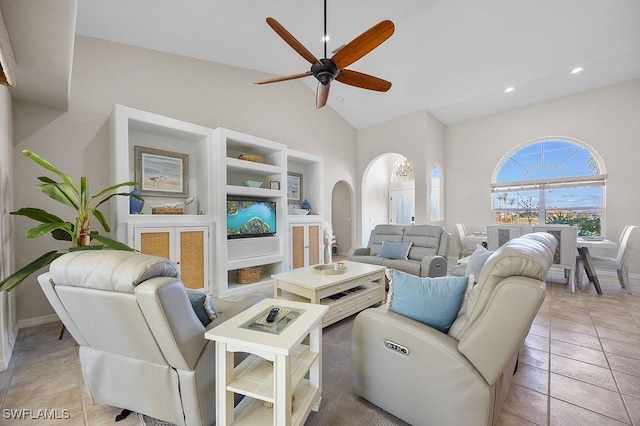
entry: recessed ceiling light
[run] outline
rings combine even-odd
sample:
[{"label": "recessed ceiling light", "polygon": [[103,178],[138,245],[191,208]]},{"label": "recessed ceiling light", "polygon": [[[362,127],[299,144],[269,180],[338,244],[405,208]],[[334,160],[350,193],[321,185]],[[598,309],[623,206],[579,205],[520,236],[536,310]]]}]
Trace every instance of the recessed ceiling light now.
[{"label": "recessed ceiling light", "polygon": [[581,72],[585,69],[582,67],[577,67],[575,68],[570,71],[570,74],[576,74]]},{"label": "recessed ceiling light", "polygon": [[509,93],[514,91],[515,89],[515,87],[509,86],[511,87],[507,87],[504,91],[504,93]]}]

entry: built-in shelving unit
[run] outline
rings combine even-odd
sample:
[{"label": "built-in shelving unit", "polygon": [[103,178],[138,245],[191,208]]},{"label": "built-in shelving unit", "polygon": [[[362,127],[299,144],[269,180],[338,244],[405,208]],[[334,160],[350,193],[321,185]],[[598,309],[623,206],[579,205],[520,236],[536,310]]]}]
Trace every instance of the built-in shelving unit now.
[{"label": "built-in shelving unit", "polygon": [[[284,267],[284,259],[287,217],[285,193],[286,179],[286,146],[272,141],[222,128],[217,128],[214,132],[221,167],[211,170],[210,177],[211,181],[216,183],[215,216],[223,219],[227,216],[226,202],[229,197],[276,202],[276,232],[271,236],[228,240],[225,220],[218,220],[216,227],[216,256],[215,279],[216,283],[214,294],[219,297],[225,297],[253,292],[260,289],[267,289],[273,285],[271,274],[281,272]],[[259,266],[263,269],[260,281],[249,284],[239,284],[236,279],[238,269]],[[243,184],[249,180],[262,183],[261,187],[248,187]],[[278,183],[272,188],[271,182]]]},{"label": "built-in shelving unit", "polygon": [[[200,236],[183,233],[196,226],[203,230],[202,255],[205,259],[204,268],[206,279],[201,288],[219,297],[225,297],[249,293],[272,287],[271,275],[290,268],[291,259],[289,223],[322,225],[324,210],[323,173],[323,158],[311,154],[289,149],[283,144],[223,128],[213,129],[116,104],[110,118],[111,138],[112,183],[135,181],[136,171],[135,146],[188,156],[188,196],[175,197],[143,195],[145,204],[141,214],[130,214],[129,199],[115,196],[111,222],[116,239],[139,249],[163,238],[160,234],[169,235],[168,241],[151,253],[171,253],[168,257],[180,264],[180,254],[195,247],[185,245],[187,234],[200,241]],[[276,202],[276,230],[272,236],[228,240],[226,228],[226,201],[230,198]],[[303,197],[311,204],[314,216],[295,216],[287,197],[287,170],[303,175]],[[196,198],[197,214],[152,214],[152,206],[183,203],[190,197]],[[239,284],[236,279],[238,269],[257,266],[262,268],[261,280],[252,284]],[[245,186],[247,181],[262,182],[259,187]],[[319,243],[320,259],[322,263],[322,244]]]},{"label": "built-in shelving unit", "polygon": [[[300,173],[303,177],[302,200],[306,199],[310,203],[312,212],[319,217],[321,221],[324,216],[324,169],[323,158],[316,155],[292,149],[287,149],[287,172]],[[300,216],[293,213],[292,209],[299,206],[298,201],[288,201],[290,221],[300,221],[306,216]]]},{"label": "built-in shelving unit", "polygon": [[[111,140],[112,182],[117,183],[135,180],[135,169],[136,165],[135,148],[137,146],[188,155],[189,161],[188,175],[189,191],[188,197],[143,196],[145,204],[141,214],[130,214],[129,198],[123,197],[115,197],[111,223],[113,227],[116,239],[145,252],[142,246],[148,241],[155,242],[151,254],[168,253],[165,257],[175,261],[180,268],[181,253],[197,250],[204,261],[198,264],[203,268],[199,273],[204,277],[201,287],[194,284],[194,288],[201,288],[205,291],[210,291],[209,265],[213,264],[213,250],[210,251],[212,236],[208,230],[212,227],[212,188],[209,177],[209,171],[215,163],[213,147],[213,130],[205,127],[120,105],[116,105],[110,116]],[[198,206],[196,215],[182,214],[178,215],[152,214],[152,207],[169,203],[182,203],[189,197],[194,197]],[[203,230],[197,242],[188,240],[186,231],[193,232],[193,226]],[[136,238],[136,233],[144,232],[145,238]],[[170,236],[164,239],[163,234]]]},{"label": "built-in shelving unit", "polygon": [[292,149],[287,149],[287,173],[292,172],[302,175],[302,199],[307,201],[311,207],[311,215],[296,215],[292,209],[300,207],[300,202],[288,200],[288,212],[289,232],[287,244],[288,250],[287,268],[290,269],[324,263],[324,236],[323,232],[324,210],[324,171],[323,158],[312,154]]}]

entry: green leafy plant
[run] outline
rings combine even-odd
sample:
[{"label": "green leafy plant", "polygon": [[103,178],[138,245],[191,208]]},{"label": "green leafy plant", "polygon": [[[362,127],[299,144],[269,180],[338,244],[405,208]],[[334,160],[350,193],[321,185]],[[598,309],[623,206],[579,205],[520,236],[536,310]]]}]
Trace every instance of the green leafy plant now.
[{"label": "green leafy plant", "polygon": [[[110,228],[103,214],[97,208],[115,196],[129,196],[142,200],[140,196],[126,192],[115,192],[118,188],[138,185],[136,182],[125,182],[111,186],[92,196],[89,195],[88,181],[86,177],[81,177],[79,188],[70,177],[55,167],[48,161],[28,150],[23,150],[23,154],[47,170],[54,173],[62,179],[61,183],[45,176],[41,176],[37,178],[41,183],[35,187],[52,199],[73,209],[77,215],[74,222],[67,221],[42,209],[31,207],[22,208],[9,214],[25,216],[40,223],[27,231],[26,238],[37,238],[50,234],[54,239],[69,242],[71,246],[65,249],[50,251],[44,254],[0,282],[0,291],[10,291],[39,269],[48,265],[57,258],[70,251],[79,250],[98,250],[106,248],[118,250],[135,251],[127,245],[102,235],[90,229],[92,216],[100,223],[105,232],[110,232]],[[100,244],[91,245],[92,240]]]},{"label": "green leafy plant", "polygon": [[568,212],[566,213],[557,213],[547,218],[546,223],[551,224],[565,224],[578,227],[579,231],[578,236],[601,236],[601,220],[600,216],[590,217],[584,214],[577,214],[574,212]]}]

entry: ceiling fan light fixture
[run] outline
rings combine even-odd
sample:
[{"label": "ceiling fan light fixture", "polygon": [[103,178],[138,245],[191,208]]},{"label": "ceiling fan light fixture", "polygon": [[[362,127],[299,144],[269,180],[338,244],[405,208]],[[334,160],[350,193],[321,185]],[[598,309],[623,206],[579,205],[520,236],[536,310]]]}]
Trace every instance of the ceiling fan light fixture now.
[{"label": "ceiling fan light fixture", "polygon": [[338,48],[337,52],[331,58],[327,58],[327,43],[329,36],[327,29],[327,13],[326,0],[324,0],[324,28],[322,40],[324,47],[324,57],[320,59],[317,58],[276,20],[270,17],[266,17],[267,24],[291,47],[301,56],[311,64],[311,69],[307,72],[268,79],[255,82],[255,84],[265,84],[292,80],[313,75],[318,81],[316,93],[316,108],[321,108],[327,103],[331,82],[335,80],[343,84],[374,91],[385,92],[389,90],[392,84],[387,81],[371,75],[347,69],[346,68],[366,55],[389,38],[394,33],[395,25],[389,20],[384,20],[370,28],[348,43]]}]

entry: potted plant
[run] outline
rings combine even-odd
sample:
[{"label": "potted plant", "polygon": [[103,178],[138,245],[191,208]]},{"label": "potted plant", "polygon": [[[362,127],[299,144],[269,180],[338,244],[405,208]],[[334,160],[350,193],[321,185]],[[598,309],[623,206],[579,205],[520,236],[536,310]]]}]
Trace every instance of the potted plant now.
[{"label": "potted plant", "polygon": [[[114,196],[126,196],[142,200],[141,196],[125,192],[115,192],[118,188],[137,185],[137,182],[124,182],[109,187],[92,196],[89,195],[88,179],[84,176],[80,178],[80,187],[67,175],[56,168],[48,161],[28,150],[22,150],[23,154],[47,170],[54,173],[63,180],[59,182],[45,176],[41,176],[37,178],[41,183],[36,186],[40,191],[52,199],[73,209],[77,215],[74,222],[67,221],[42,209],[31,207],[22,208],[9,214],[25,216],[40,223],[27,231],[26,238],[36,238],[50,234],[54,239],[69,242],[71,246],[65,249],[50,251],[42,255],[0,282],[0,291],[10,291],[39,269],[48,265],[57,258],[70,251],[91,249],[96,250],[107,248],[119,250],[135,251],[127,245],[102,235],[97,231],[90,229],[92,216],[102,225],[105,232],[110,232],[110,228],[98,207]],[[92,241],[100,244],[91,245]]]}]

